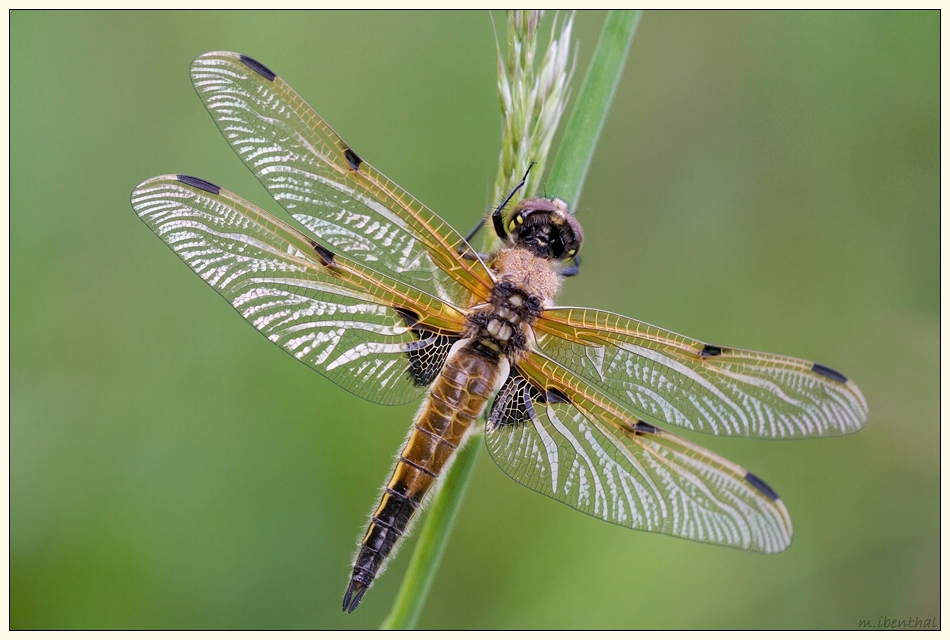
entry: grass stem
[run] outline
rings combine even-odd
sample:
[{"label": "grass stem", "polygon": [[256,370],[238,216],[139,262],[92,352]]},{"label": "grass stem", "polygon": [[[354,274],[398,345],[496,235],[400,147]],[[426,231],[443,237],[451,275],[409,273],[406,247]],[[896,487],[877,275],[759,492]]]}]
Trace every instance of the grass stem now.
[{"label": "grass stem", "polygon": [[[576,207],[593,153],[624,65],[626,55],[640,19],[641,12],[611,11],[608,15],[599,41],[556,157],[548,183],[549,191]],[[484,435],[480,433],[469,438],[435,492],[408,569],[392,610],[382,624],[381,629],[414,629],[434,579],[484,440]]]}]

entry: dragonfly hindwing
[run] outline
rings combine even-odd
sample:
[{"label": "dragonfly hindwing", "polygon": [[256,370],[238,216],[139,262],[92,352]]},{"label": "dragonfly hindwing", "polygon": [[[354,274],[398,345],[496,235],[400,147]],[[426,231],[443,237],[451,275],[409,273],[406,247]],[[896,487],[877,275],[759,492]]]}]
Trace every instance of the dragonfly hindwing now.
[{"label": "dragonfly hindwing", "polygon": [[546,393],[528,382],[516,368],[512,368],[510,375],[500,389],[495,399],[489,414],[489,424],[491,428],[512,427],[522,426],[536,417],[535,404],[542,404],[546,402]]},{"label": "dragonfly hindwing", "polygon": [[418,314],[408,309],[394,308],[415,338],[414,342],[405,345],[408,361],[407,374],[416,387],[426,387],[431,384],[442,369],[452,346],[460,337],[441,334],[426,328],[420,323]]}]

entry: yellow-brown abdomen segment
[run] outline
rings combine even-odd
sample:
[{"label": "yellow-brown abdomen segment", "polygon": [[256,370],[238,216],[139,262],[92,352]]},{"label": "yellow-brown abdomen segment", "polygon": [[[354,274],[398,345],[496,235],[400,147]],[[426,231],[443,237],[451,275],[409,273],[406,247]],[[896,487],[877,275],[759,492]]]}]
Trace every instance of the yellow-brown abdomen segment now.
[{"label": "yellow-brown abdomen segment", "polygon": [[430,393],[416,417],[407,442],[402,451],[361,544],[343,604],[344,610],[353,611],[391,553],[434,482],[452,461],[455,452],[476,419],[483,411],[498,382],[500,369],[499,360],[466,344],[450,355],[431,388]]}]

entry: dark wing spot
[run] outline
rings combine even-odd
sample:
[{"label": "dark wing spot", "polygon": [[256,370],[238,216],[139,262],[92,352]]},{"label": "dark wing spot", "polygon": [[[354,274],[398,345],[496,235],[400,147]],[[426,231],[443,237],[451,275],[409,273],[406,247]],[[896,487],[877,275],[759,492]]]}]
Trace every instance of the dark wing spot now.
[{"label": "dark wing spot", "polygon": [[443,367],[452,345],[458,340],[458,336],[452,336],[442,335],[435,332],[420,328],[420,320],[417,313],[409,309],[392,307],[417,340],[405,346],[409,362],[407,372],[415,386],[428,386],[433,382]]},{"label": "dark wing spot", "polygon": [[566,403],[570,404],[570,401],[564,393],[557,389],[552,387],[547,389],[545,399],[548,404]]},{"label": "dark wing spot", "polygon": [[264,65],[254,59],[244,55],[240,55],[240,61],[252,70],[272,83],[277,76],[273,72]]},{"label": "dark wing spot", "polygon": [[545,393],[529,383],[516,368],[512,368],[509,376],[499,391],[493,404],[489,416],[490,428],[497,428],[511,426],[521,426],[536,416],[534,403],[545,403]]},{"label": "dark wing spot", "polygon": [[358,170],[363,161],[352,149],[348,148],[343,152],[350,166],[353,171]]},{"label": "dark wing spot", "polygon": [[818,374],[840,383],[845,384],[848,382],[848,378],[839,372],[828,367],[815,363],[812,368],[812,371]]},{"label": "dark wing spot", "polygon": [[776,501],[780,498],[775,491],[766,483],[760,478],[750,472],[747,472],[745,478],[746,481],[762,493],[772,501]]},{"label": "dark wing spot", "polygon": [[706,344],[700,354],[703,357],[707,357],[718,356],[722,354],[723,348],[716,346]]},{"label": "dark wing spot", "polygon": [[416,329],[411,332],[418,339],[406,346],[408,362],[407,373],[415,386],[426,387],[430,385],[442,370],[452,345],[458,340],[458,336],[448,336],[425,330]]},{"label": "dark wing spot", "polygon": [[393,307],[394,311],[400,316],[408,328],[412,329],[415,325],[419,323],[419,318],[418,314],[411,310],[397,307]]},{"label": "dark wing spot", "polygon": [[202,179],[186,175],[180,174],[176,176],[180,182],[216,195],[218,195],[220,191],[220,187]]},{"label": "dark wing spot", "polygon": [[335,254],[322,246],[314,240],[310,239],[310,245],[315,250],[324,266],[331,266],[334,262]]},{"label": "dark wing spot", "polygon": [[658,428],[641,420],[634,425],[634,429],[635,433],[640,434],[647,434],[651,435],[657,433]]}]

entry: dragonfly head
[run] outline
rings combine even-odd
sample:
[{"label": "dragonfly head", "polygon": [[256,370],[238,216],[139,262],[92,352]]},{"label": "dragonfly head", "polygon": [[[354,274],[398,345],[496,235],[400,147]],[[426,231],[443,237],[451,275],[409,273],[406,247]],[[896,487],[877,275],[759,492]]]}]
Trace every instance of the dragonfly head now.
[{"label": "dragonfly head", "polygon": [[529,250],[537,256],[554,261],[564,261],[573,259],[579,251],[583,240],[583,231],[578,221],[570,212],[566,203],[560,199],[532,198],[521,201],[513,210],[507,226],[510,241],[515,245]]}]

